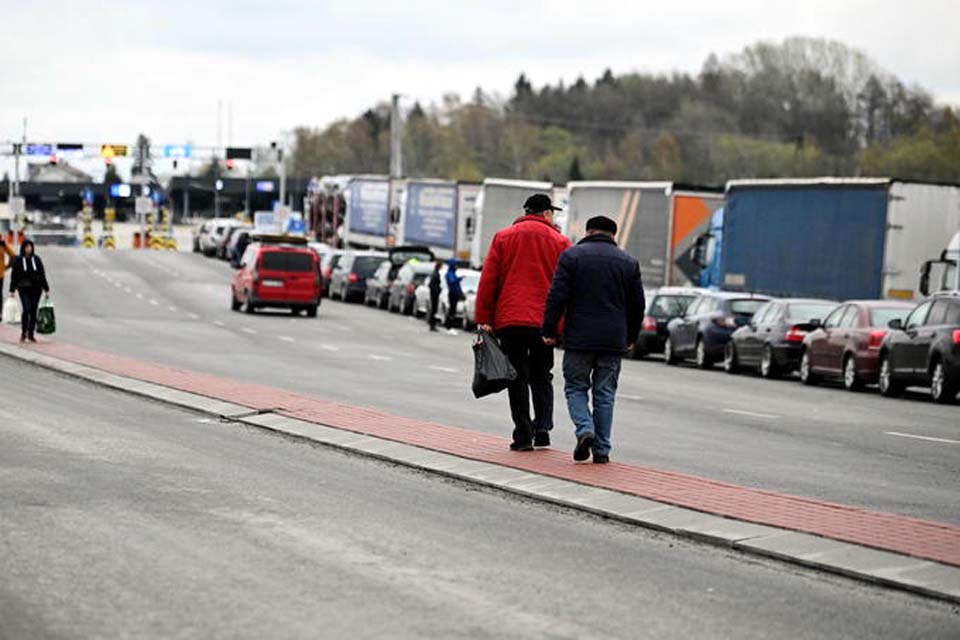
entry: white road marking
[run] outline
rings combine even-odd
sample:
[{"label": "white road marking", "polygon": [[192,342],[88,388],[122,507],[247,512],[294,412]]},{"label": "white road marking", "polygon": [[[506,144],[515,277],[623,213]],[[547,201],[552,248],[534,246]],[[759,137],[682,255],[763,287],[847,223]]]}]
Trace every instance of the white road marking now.
[{"label": "white road marking", "polygon": [[157,306],[159,305],[158,301],[154,299],[150,299],[149,303],[152,305]]},{"label": "white road marking", "polygon": [[368,358],[377,361],[392,361],[393,359],[392,357],[379,355],[375,354],[368,354]]},{"label": "white road marking", "polygon": [[426,368],[442,372],[451,373],[457,373],[458,369],[450,367],[439,366],[435,365],[431,365]]},{"label": "white road marking", "polygon": [[721,411],[728,413],[766,419],[775,419],[780,417],[779,415],[773,414],[762,413],[735,409],[726,408]]},{"label": "white road marking", "polygon": [[128,293],[132,293],[132,289],[129,287],[124,287],[124,292]]},{"label": "white road marking", "polygon": [[221,321],[217,320],[215,321],[213,321],[212,324],[219,327],[224,327],[225,325],[225,323]]},{"label": "white road marking", "polygon": [[112,281],[114,285],[115,286],[119,288],[123,286],[122,285],[120,282],[116,281]]},{"label": "white road marking", "polygon": [[283,341],[291,343],[295,341],[293,337],[281,335],[277,338]]},{"label": "white road marking", "polygon": [[194,313],[189,313],[188,316],[190,318],[194,320],[200,319],[198,318],[200,317],[198,314]]},{"label": "white road marking", "polygon": [[172,312],[177,312],[177,307],[173,306],[168,306],[168,310]]},{"label": "white road marking", "polygon": [[244,327],[241,330],[246,333],[251,334],[255,334],[258,332],[252,328]]},{"label": "white road marking", "polygon": [[625,394],[619,394],[619,397],[626,400],[639,401],[643,400],[643,397],[641,396]]},{"label": "white road marking", "polygon": [[911,434],[898,432],[889,431],[884,433],[888,435],[921,440],[926,441],[950,444],[960,444],[960,440],[956,440]]},{"label": "white road marking", "polygon": [[340,348],[335,346],[329,345],[323,344],[325,345],[321,345],[321,349],[328,351],[335,352],[341,351],[340,350]]},{"label": "white road marking", "polygon": [[143,299],[144,297],[142,293],[137,293],[136,296],[137,299]]}]

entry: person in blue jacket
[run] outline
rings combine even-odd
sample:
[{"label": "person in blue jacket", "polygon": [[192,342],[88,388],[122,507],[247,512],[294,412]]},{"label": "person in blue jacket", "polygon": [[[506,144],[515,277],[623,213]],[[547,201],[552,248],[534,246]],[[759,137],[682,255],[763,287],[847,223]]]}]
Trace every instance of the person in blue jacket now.
[{"label": "person in blue jacket", "polygon": [[[642,321],[645,304],[640,268],[637,260],[618,248],[615,238],[617,230],[616,222],[604,216],[597,216],[586,221],[586,238],[561,254],[548,295],[541,329],[544,342],[549,345],[557,343],[562,318],[564,353],[563,364],[564,386],[569,412],[576,429],[577,443],[573,456],[575,461],[586,461],[592,453],[595,464],[609,462],[614,405],[622,358],[636,340]],[[590,405],[588,394],[592,396],[592,413]]]},{"label": "person in blue jacket", "polygon": [[456,317],[457,305],[464,297],[461,285],[462,277],[457,274],[457,262],[455,258],[450,258],[447,263],[448,266],[445,278],[448,292],[448,306],[445,321],[445,327],[451,330]]}]

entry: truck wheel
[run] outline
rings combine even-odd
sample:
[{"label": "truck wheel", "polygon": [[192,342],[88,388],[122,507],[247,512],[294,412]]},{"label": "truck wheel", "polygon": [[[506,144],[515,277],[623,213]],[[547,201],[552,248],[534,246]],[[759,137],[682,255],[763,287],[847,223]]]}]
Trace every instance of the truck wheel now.
[{"label": "truck wheel", "polygon": [[852,354],[848,354],[845,358],[843,364],[843,385],[846,390],[855,392],[861,390],[864,385],[862,380],[857,371],[855,358]]},{"label": "truck wheel", "polygon": [[668,337],[665,343],[664,350],[664,362],[668,365],[674,365],[678,363],[677,358],[675,354],[672,342],[672,338]]},{"label": "truck wheel", "polygon": [[904,388],[902,384],[894,379],[893,374],[892,367],[890,363],[888,355],[882,355],[880,364],[879,385],[880,394],[886,397],[896,397],[902,394]]},{"label": "truck wheel", "polygon": [[713,368],[713,361],[707,354],[705,345],[702,337],[697,339],[695,354],[697,367],[705,370]]},{"label": "truck wheel", "polygon": [[760,365],[760,372],[761,376],[767,379],[776,379],[779,375],[779,371],[773,355],[772,349],[769,344],[764,346],[761,356]]},{"label": "truck wheel", "polygon": [[819,381],[819,377],[813,372],[812,367],[810,354],[808,349],[804,349],[801,358],[799,370],[799,377],[802,384],[809,386],[816,385]]},{"label": "truck wheel", "polygon": [[951,380],[947,377],[947,372],[942,362],[938,360],[934,365],[931,374],[931,382],[930,386],[932,399],[939,404],[950,404],[954,402],[958,391],[958,386],[957,381]]}]

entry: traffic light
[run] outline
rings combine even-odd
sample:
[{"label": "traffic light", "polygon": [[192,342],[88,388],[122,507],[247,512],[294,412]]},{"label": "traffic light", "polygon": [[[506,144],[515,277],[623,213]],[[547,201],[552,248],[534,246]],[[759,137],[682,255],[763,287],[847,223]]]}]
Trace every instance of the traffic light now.
[{"label": "traffic light", "polygon": [[226,169],[229,170],[233,170],[234,166],[234,161],[231,157],[226,160]]}]

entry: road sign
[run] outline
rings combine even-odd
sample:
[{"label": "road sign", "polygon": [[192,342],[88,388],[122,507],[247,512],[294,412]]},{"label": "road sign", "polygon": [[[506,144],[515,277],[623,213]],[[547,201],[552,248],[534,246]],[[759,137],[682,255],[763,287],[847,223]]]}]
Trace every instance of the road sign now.
[{"label": "road sign", "polygon": [[109,158],[127,156],[128,154],[128,145],[122,144],[105,144],[101,146],[101,155],[105,158]]},{"label": "road sign", "polygon": [[140,196],[135,199],[135,213],[138,215],[146,215],[153,211],[153,203],[150,197]]},{"label": "road sign", "polygon": [[131,185],[123,183],[117,183],[110,186],[110,195],[113,197],[120,197],[125,198],[130,197],[132,192]]},{"label": "road sign", "polygon": [[14,217],[23,215],[25,212],[25,198],[21,196],[14,196],[9,198],[9,206],[10,212]]},{"label": "road sign", "polygon": [[262,181],[258,181],[256,184],[256,191],[269,193],[274,191],[274,182],[269,180]]},{"label": "road sign", "polygon": [[223,181],[221,179],[217,179],[215,182],[215,187],[216,191],[220,191],[223,189],[224,185]]},{"label": "road sign", "polygon": [[25,149],[25,154],[28,155],[51,156],[56,152],[55,145],[43,143],[27,143]]},{"label": "road sign", "polygon": [[230,147],[226,147],[226,159],[243,159],[248,160],[252,159],[252,148]]},{"label": "road sign", "polygon": [[182,145],[164,145],[164,156],[170,158],[190,158],[192,153],[192,148],[190,144],[186,144]]}]

